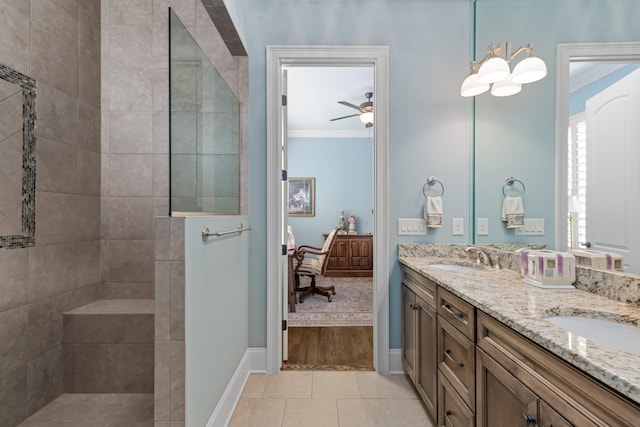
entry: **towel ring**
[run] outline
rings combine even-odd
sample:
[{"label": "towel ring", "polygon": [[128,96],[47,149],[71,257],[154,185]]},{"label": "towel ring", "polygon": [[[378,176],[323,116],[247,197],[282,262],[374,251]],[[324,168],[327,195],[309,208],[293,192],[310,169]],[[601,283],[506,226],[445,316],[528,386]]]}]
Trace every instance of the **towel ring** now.
[{"label": "towel ring", "polygon": [[432,186],[436,184],[436,183],[440,185],[441,189],[440,194],[432,197],[443,196],[444,192],[444,186],[441,181],[437,180],[434,176],[430,176],[427,180],[426,184],[424,185],[422,190],[423,192],[424,197],[427,198],[427,194],[428,186]]},{"label": "towel ring", "polygon": [[503,196],[507,198],[505,190],[507,186],[510,186],[514,184],[514,182],[518,182],[521,186],[522,187],[521,194],[518,195],[521,197],[525,195],[526,188],[524,183],[520,180],[510,176],[505,179],[505,183],[502,188]]}]

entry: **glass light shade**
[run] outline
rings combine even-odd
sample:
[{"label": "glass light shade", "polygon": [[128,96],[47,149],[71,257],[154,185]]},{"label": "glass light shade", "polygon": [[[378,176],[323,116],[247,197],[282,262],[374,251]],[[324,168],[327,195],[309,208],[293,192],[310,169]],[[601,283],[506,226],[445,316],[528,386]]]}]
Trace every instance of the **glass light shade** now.
[{"label": "glass light shade", "polygon": [[532,56],[530,57],[526,57],[515,66],[512,75],[512,80],[517,83],[529,83],[537,81],[545,77],[547,73],[546,65],[543,60],[537,57]]},{"label": "glass light shade", "polygon": [[478,82],[484,84],[488,84],[496,82],[505,78],[511,72],[507,61],[499,57],[492,57],[481,65],[478,71]]},{"label": "glass light shade", "polygon": [[522,85],[518,83],[512,81],[511,75],[507,75],[507,77],[501,80],[496,82],[492,85],[491,92],[492,95],[498,97],[504,97],[513,95],[518,93],[521,91]]},{"label": "glass light shade", "polygon": [[461,88],[461,96],[466,97],[470,97],[475,96],[481,94],[485,92],[489,89],[490,85],[488,84],[482,84],[478,82],[478,73],[473,73],[468,76],[463,82]]},{"label": "glass light shade", "polygon": [[359,119],[360,117],[361,122],[366,125],[366,124],[373,123],[374,116],[373,112],[367,112],[360,114]]}]

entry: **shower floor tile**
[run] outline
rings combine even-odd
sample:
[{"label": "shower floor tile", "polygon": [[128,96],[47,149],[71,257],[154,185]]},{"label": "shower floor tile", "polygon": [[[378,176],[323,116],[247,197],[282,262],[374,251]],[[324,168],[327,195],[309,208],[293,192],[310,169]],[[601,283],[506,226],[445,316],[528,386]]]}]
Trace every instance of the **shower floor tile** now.
[{"label": "shower floor tile", "polygon": [[154,423],[153,394],[127,394],[123,393],[111,394],[91,394],[71,393],[61,395],[20,424],[19,427],[116,427],[152,427]]}]

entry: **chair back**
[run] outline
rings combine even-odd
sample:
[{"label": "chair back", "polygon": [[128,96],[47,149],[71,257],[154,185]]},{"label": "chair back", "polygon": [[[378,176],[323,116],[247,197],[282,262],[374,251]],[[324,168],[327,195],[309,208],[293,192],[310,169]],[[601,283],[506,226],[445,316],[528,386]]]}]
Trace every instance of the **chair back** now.
[{"label": "chair back", "polygon": [[318,261],[321,266],[321,273],[323,276],[328,265],[328,263],[333,246],[335,242],[335,238],[337,234],[338,228],[334,228],[330,233],[325,240],[322,249],[323,255],[318,255]]}]

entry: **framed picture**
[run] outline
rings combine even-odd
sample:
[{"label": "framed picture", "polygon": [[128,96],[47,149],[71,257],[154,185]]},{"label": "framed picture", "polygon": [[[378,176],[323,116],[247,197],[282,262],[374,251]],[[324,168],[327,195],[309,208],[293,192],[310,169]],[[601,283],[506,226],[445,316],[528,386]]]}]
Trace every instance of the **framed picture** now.
[{"label": "framed picture", "polygon": [[288,216],[315,216],[315,178],[288,178]]}]

